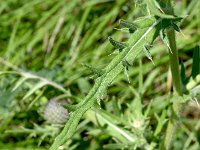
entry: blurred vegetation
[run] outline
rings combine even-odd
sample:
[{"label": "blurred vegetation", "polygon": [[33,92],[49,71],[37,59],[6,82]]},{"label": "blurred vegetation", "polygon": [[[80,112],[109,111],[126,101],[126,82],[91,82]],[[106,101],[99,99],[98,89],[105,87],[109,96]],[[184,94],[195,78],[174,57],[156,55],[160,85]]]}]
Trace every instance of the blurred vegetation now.
[{"label": "blurred vegetation", "polygon": [[[127,32],[122,32],[118,22],[121,18],[131,22],[147,13],[141,0],[132,1],[120,0],[121,1],[109,0],[44,0],[46,1],[36,0],[32,1],[28,0],[2,0],[0,3],[0,150],[17,150],[30,149],[39,150],[48,149],[53,142],[55,138],[62,129],[64,125],[57,125],[46,122],[43,116],[43,112],[48,101],[53,98],[62,99],[66,99],[71,104],[75,104],[81,101],[88,93],[94,83],[93,74],[87,66],[94,66],[103,70],[115,56],[113,46],[108,42],[108,37],[111,36],[118,41],[125,41],[129,36]],[[146,58],[144,54],[140,54],[135,60],[133,66],[128,68],[128,77],[122,73],[118,76],[102,98],[101,104],[86,112],[82,119],[74,136],[59,148],[68,150],[79,149],[127,149],[139,147],[142,148],[147,142],[153,149],[159,149],[159,143],[164,139],[164,135],[166,131],[167,121],[170,115],[172,91],[172,78],[169,71],[169,61],[167,48],[160,39],[157,39],[150,51],[153,58],[154,64]],[[196,75],[200,73],[199,68],[194,68],[194,59],[196,64],[200,63],[200,54],[199,50],[196,46],[200,44],[200,20],[199,16],[200,0],[176,0],[174,9],[177,16],[186,16],[179,24],[182,32],[176,34],[179,57],[182,64],[181,70],[183,83],[192,80],[187,77],[192,73]],[[194,96],[189,98],[185,104],[181,117],[178,121],[178,128],[172,144],[172,149],[179,150],[198,150],[200,147],[200,106],[197,104],[200,99],[200,86],[199,83],[192,89]],[[130,145],[122,134],[131,133],[131,137],[137,137],[135,142]]]}]

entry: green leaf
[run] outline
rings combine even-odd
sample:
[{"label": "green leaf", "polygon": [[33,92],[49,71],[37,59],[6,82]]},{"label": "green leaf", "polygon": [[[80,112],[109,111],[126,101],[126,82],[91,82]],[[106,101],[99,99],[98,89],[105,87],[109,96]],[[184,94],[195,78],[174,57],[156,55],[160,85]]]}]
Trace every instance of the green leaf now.
[{"label": "green leaf", "polygon": [[156,118],[158,122],[158,124],[154,133],[155,138],[161,131],[164,126],[164,125],[167,121],[166,117],[167,115],[166,109],[163,109],[161,116],[159,118],[157,114],[155,114]]},{"label": "green leaf", "polygon": [[132,66],[126,59],[124,60],[122,60],[122,64],[124,67],[128,67]]},{"label": "green leaf", "polygon": [[78,86],[82,94],[88,93],[90,88],[91,88],[91,86],[88,80],[84,78],[79,78],[78,81]]},{"label": "green leaf", "polygon": [[190,91],[193,96],[195,96],[199,94],[200,92],[200,85],[195,86],[191,91],[190,89]]},{"label": "green leaf", "polygon": [[196,76],[196,77],[187,83],[186,88],[187,90],[191,90],[192,89],[196,87],[194,86],[197,86],[200,82],[200,74],[199,74],[197,75]]},{"label": "green leaf", "polygon": [[103,146],[104,149],[113,150],[126,149],[130,146],[124,144],[118,143],[116,144],[107,144]]},{"label": "green leaf", "polygon": [[99,77],[103,75],[104,73],[102,70],[98,69],[87,64],[81,64],[86,67],[90,70],[96,75]]},{"label": "green leaf", "polygon": [[[117,75],[121,73],[124,68],[124,67],[121,62],[125,59],[129,62],[133,61],[134,58],[142,51],[141,49],[145,42],[151,42],[151,41],[156,38],[154,36],[156,32],[156,28],[155,28],[161,21],[161,19],[155,20],[154,18],[155,22],[154,21],[149,28],[142,29],[138,31],[138,30],[133,34],[131,34],[131,36],[128,42],[130,45],[130,47],[127,47],[122,50],[108,65],[105,69],[105,70],[104,74],[95,80],[95,83],[93,87],[85,98],[78,104],[76,104],[80,106],[73,112],[72,112],[68,121],[64,128],[61,132],[56,138],[54,142],[50,148],[50,150],[57,150],[60,145],[64,144],[67,140],[71,138],[74,133],[83,114],[95,104],[97,103],[97,98],[98,100],[99,96],[104,94],[104,93],[116,77]],[[140,24],[145,23],[143,19]]]},{"label": "green leaf", "polygon": [[52,81],[46,78],[38,76],[28,72],[20,72],[22,76],[23,76],[30,79],[37,79],[44,83],[45,83],[52,86],[53,87],[60,90],[61,91],[65,93],[67,93],[67,91],[60,85],[55,82]]},{"label": "green leaf", "polygon": [[148,76],[147,77],[147,78],[144,83],[142,90],[142,94],[144,94],[144,92],[146,92],[149,87],[153,85],[152,84],[157,75],[161,72],[160,71],[159,69],[154,69],[156,70],[152,70]]},{"label": "green leaf", "polygon": [[120,21],[119,20],[120,26],[128,28],[130,33],[134,33],[137,29],[137,26],[133,23],[129,22],[125,20],[121,20]]},{"label": "green leaf", "polygon": [[198,44],[193,50],[193,56],[192,71],[192,77],[195,78],[200,72],[200,49]]},{"label": "green leaf", "polygon": [[146,16],[140,17],[133,21],[133,23],[138,29],[142,29],[150,27],[151,25],[157,21],[157,20],[153,15],[150,15]]},{"label": "green leaf", "polygon": [[124,48],[128,47],[126,45],[120,42],[114,40],[113,38],[109,37],[108,38],[108,39],[113,46],[118,49],[119,49],[120,53]]},{"label": "green leaf", "polygon": [[151,13],[156,16],[163,18],[169,19],[173,19],[176,17],[168,14],[165,14],[158,2],[155,0],[145,0],[146,3]]},{"label": "green leaf", "polygon": [[47,85],[47,82],[43,81],[42,81],[38,83],[33,87],[31,88],[23,98],[23,100],[28,98],[30,96],[35,92],[37,92],[35,91],[41,88],[46,85]]},{"label": "green leaf", "polygon": [[188,78],[186,76],[185,67],[182,61],[181,62],[181,79],[183,84],[186,85],[188,81]]},{"label": "green leaf", "polygon": [[115,115],[120,116],[121,113],[119,105],[117,100],[116,97],[113,96],[111,100],[112,101],[112,105],[113,111]]},{"label": "green leaf", "polygon": [[42,96],[44,94],[45,88],[43,89],[41,91],[40,90],[38,94],[37,92],[37,95],[31,102],[28,107],[28,111],[38,100],[39,102],[39,100]]},{"label": "green leaf", "polygon": [[169,40],[166,34],[164,29],[163,28],[160,32],[160,37],[161,39],[167,47],[172,54],[171,46],[170,48]]},{"label": "green leaf", "polygon": [[181,30],[178,25],[173,22],[171,24],[175,31],[176,30],[177,32],[181,32]]},{"label": "green leaf", "polygon": [[[98,109],[95,110],[97,117],[98,120],[99,118],[99,122],[103,124],[108,124],[108,127],[110,127],[109,131],[110,130],[114,130],[115,133],[116,131],[116,135],[124,137],[124,138],[130,142],[134,142],[136,140],[130,132],[126,131],[122,128],[121,128],[115,124],[119,124],[120,122],[119,118],[103,110],[96,110]],[[117,136],[116,138],[118,138]]]},{"label": "green leaf", "polygon": [[128,73],[128,68],[124,68],[124,73],[128,81],[129,84],[130,82],[130,81]]},{"label": "green leaf", "polygon": [[20,18],[18,18],[13,28],[13,30],[11,34],[11,39],[10,37],[9,43],[7,49],[6,55],[7,59],[11,59],[10,58],[12,54],[15,49],[16,45],[14,41],[15,41],[16,36],[18,28],[19,28],[20,22]]},{"label": "green leaf", "polygon": [[151,46],[152,45],[146,44],[143,46],[143,51],[147,58],[152,61],[153,64],[155,65],[153,61],[152,57],[149,51],[149,50]]},{"label": "green leaf", "polygon": [[29,78],[25,77],[21,77],[17,82],[14,87],[12,91],[14,91],[21,85]]},{"label": "green leaf", "polygon": [[192,99],[192,95],[188,94],[184,94],[181,96],[180,96],[176,94],[175,93],[172,99],[172,100],[174,103],[173,102],[173,107],[174,113],[178,116],[180,116],[180,112],[182,112],[180,110],[182,109],[180,105],[178,104],[182,103],[186,103],[187,101]]},{"label": "green leaf", "polygon": [[63,107],[70,111],[74,111],[78,108],[77,107],[76,105],[67,104],[63,104]]}]

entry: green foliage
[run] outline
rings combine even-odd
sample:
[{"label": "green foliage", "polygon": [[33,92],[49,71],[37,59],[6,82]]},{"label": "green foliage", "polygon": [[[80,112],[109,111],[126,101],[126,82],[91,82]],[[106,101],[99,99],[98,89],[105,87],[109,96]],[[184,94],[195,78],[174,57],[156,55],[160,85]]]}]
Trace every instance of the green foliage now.
[{"label": "green foliage", "polygon": [[[199,148],[199,110],[200,86],[199,43],[200,27],[199,10],[200,2],[196,0],[189,1],[147,0],[127,1],[123,0],[117,1],[110,0],[68,1],[63,0],[29,1],[6,0],[0,2],[0,46],[0,114],[0,132],[0,148],[5,149],[50,149],[54,150],[61,149],[170,149],[184,149],[195,150]],[[65,125],[51,124],[45,120],[44,115],[45,105],[53,98],[60,100],[65,99],[68,103],[62,105],[69,111],[69,118]],[[171,67],[172,77],[168,74],[169,63]],[[182,63],[179,65],[179,58]],[[181,127],[176,128],[177,124]],[[124,71],[125,75],[120,72]]]},{"label": "green foliage", "polygon": [[[134,39],[133,43],[129,47],[124,49],[124,46],[123,48],[124,50],[115,57],[112,61],[105,69],[105,73],[100,77],[95,80],[95,84],[86,97],[86,98],[81,101],[79,107],[77,107],[77,110],[72,113],[69,120],[68,121],[63,130],[58,137],[56,137],[55,141],[50,149],[54,150],[55,149],[56,149],[70,138],[74,133],[80,119],[85,112],[95,104],[96,100],[99,101],[99,100],[102,94],[103,95],[105,90],[107,90],[108,86],[110,86],[112,82],[115,78],[121,71],[123,69],[123,65],[121,63],[122,60],[126,58],[126,59],[130,60],[135,57],[135,51],[139,51],[141,50],[136,48],[140,48],[142,44],[143,41],[144,43],[146,39],[147,40],[151,41],[152,39],[154,34],[151,32],[155,32],[154,27],[160,22],[155,22],[154,24],[145,30],[138,31],[131,39]],[[115,42],[113,44],[113,40],[111,40],[111,43],[121,49],[121,43],[119,47],[119,44]],[[139,35],[143,34],[142,35],[144,36],[137,36]]]},{"label": "green foliage", "polygon": [[200,75],[200,50],[199,46],[196,46],[193,51],[193,58],[192,73],[191,75],[194,79],[199,73]]}]

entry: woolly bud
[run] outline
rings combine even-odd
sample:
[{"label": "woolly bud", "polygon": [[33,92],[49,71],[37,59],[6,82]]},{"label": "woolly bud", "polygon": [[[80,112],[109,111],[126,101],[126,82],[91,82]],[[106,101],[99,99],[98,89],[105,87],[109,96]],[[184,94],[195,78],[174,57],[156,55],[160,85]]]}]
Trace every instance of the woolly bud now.
[{"label": "woolly bud", "polygon": [[62,104],[66,104],[68,102],[64,101],[60,102],[55,99],[51,99],[46,106],[44,112],[44,117],[46,121],[47,119],[47,122],[54,124],[62,124],[66,122],[68,118],[68,113],[67,109],[65,109],[62,105]]}]

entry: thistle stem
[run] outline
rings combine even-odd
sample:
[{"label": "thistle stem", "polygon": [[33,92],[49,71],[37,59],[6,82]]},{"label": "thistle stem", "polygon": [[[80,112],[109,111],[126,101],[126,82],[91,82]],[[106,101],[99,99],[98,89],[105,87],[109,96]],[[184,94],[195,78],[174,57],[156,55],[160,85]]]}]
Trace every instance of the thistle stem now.
[{"label": "thistle stem", "polygon": [[182,95],[181,81],[179,67],[178,52],[176,46],[175,36],[175,32],[173,28],[169,28],[171,29],[168,29],[167,34],[169,41],[170,47],[172,52],[173,53],[169,52],[169,57],[171,72],[173,80],[173,81],[174,93],[175,91],[178,95]]},{"label": "thistle stem", "polygon": [[[171,73],[172,74],[173,82],[174,94],[177,95],[181,96],[183,93],[182,94],[181,81],[179,67],[178,52],[176,46],[175,37],[175,33],[174,29],[170,28],[169,30],[168,28],[167,35],[169,40],[170,46],[172,53],[170,51],[169,53]],[[176,131],[177,121],[177,115],[174,115],[173,112],[168,122],[165,138],[164,143],[164,149],[168,150],[169,149],[170,149],[172,138],[173,140],[173,136]],[[174,96],[173,101],[173,106],[178,106],[173,108],[178,110],[172,110],[178,113],[175,114],[179,114],[180,110],[179,108],[181,108],[181,103],[177,103]]]},{"label": "thistle stem", "polygon": [[[181,96],[183,94],[181,85],[181,81],[179,67],[178,51],[177,50],[176,43],[175,32],[173,28],[169,28],[167,31],[167,36],[169,40],[170,47],[172,52],[169,52],[169,58],[171,71],[173,82],[174,94]],[[164,149],[168,150],[169,149],[170,149],[172,138],[173,140],[173,136],[176,131],[177,121],[177,115],[174,115],[173,112],[171,116],[169,119],[166,132],[164,143]],[[173,106],[179,106],[177,107],[173,107],[173,108],[178,110],[172,110],[179,113],[180,113],[180,109],[176,109],[179,108],[181,108],[181,104],[176,101],[174,96],[173,101]],[[168,13],[172,15],[174,15],[173,8],[173,0],[171,0],[171,2],[169,4],[170,9]]]}]

